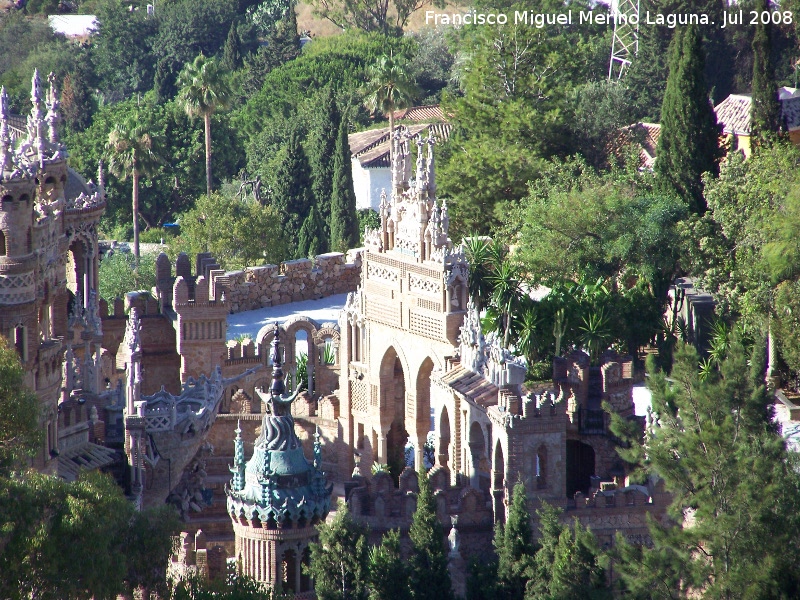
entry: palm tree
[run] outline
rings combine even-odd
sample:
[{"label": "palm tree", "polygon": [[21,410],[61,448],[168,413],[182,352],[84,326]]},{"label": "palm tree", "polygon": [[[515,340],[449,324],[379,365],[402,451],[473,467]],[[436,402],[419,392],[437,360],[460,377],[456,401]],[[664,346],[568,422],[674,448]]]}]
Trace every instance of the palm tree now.
[{"label": "palm tree", "polygon": [[[407,108],[410,104],[419,94],[419,90],[407,72],[403,63],[394,57],[384,55],[379,58],[378,62],[370,67],[368,71],[369,81],[366,88],[367,92],[364,102],[365,106],[371,113],[380,112],[389,118],[390,140],[394,130],[394,112],[400,109]],[[392,153],[392,145],[390,141],[390,163],[393,158]]]},{"label": "palm tree", "polygon": [[232,94],[226,74],[222,70],[216,60],[207,58],[201,53],[191,63],[187,63],[178,78],[178,85],[180,89],[177,99],[190,117],[202,116],[204,120],[207,196],[211,194],[212,181],[211,168],[211,116],[219,108],[226,108],[230,103]]},{"label": "palm tree", "polygon": [[153,151],[153,137],[142,122],[134,115],[133,117],[115,125],[113,129],[109,134],[106,150],[108,157],[109,172],[124,181],[130,175],[132,179],[132,193],[135,265],[138,270],[140,254],[139,239],[139,181],[142,176],[147,177],[154,174],[161,160]]}]

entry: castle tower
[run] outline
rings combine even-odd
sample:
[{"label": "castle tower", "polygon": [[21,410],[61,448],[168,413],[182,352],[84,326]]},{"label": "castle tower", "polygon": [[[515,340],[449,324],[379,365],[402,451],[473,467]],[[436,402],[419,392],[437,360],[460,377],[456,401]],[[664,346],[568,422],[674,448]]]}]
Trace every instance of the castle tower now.
[{"label": "castle tower", "polygon": [[310,578],[304,574],[302,566],[310,561],[309,544],[316,539],[316,525],[324,520],[330,509],[331,485],[326,484],[324,474],[319,470],[321,450],[318,437],[314,445],[315,462],[311,463],[304,456],[301,443],[295,434],[291,406],[298,392],[284,397],[285,388],[279,349],[278,329],[276,325],[272,348],[273,372],[272,383],[268,392],[259,392],[269,408],[263,419],[261,435],[256,441],[251,459],[244,465],[243,443],[237,431],[232,482],[226,491],[228,512],[233,522],[236,558],[242,572],[255,579],[273,585],[276,591],[292,591],[298,599],[314,597]]},{"label": "castle tower", "polygon": [[381,195],[379,229],[365,231],[365,247],[360,288],[350,296],[340,319],[344,363],[349,367],[341,370],[340,397],[344,438],[360,456],[360,465],[367,473],[372,463],[387,464],[395,479],[404,468],[406,443],[415,447],[414,467],[420,469],[423,463],[423,448],[433,427],[432,418],[439,409],[431,400],[431,372],[444,369],[446,357],[455,353],[459,328],[464,318],[467,302],[468,264],[460,247],[455,247],[448,236],[449,218],[447,204],[437,202],[433,155],[433,139],[410,135],[406,128],[400,126],[393,136],[392,190]]}]

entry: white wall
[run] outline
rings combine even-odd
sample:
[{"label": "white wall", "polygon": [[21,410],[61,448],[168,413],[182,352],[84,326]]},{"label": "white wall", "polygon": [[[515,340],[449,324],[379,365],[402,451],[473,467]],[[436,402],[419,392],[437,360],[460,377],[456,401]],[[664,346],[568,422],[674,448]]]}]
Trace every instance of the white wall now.
[{"label": "white wall", "polygon": [[391,169],[386,167],[364,169],[357,158],[352,158],[352,165],[353,179],[356,198],[356,206],[359,210],[367,208],[371,208],[377,212],[380,202],[381,191],[385,189],[387,194],[391,194]]}]

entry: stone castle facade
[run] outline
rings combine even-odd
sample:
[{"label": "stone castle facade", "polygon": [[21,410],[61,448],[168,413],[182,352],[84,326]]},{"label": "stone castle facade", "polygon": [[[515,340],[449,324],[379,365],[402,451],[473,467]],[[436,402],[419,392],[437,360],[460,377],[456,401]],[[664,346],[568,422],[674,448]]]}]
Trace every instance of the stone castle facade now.
[{"label": "stone castle facade", "polygon": [[[657,486],[629,486],[600,404],[607,400],[622,417],[633,418],[631,359],[607,353],[596,366],[580,351],[555,360],[552,389],[534,396],[522,390],[526,367],[493,337],[483,335],[467,294],[469,266],[462,250],[449,239],[449,210],[436,196],[433,141],[399,131],[393,140],[392,189],[381,197],[379,229],[366,231],[363,250],[230,272],[223,271],[210,254],[157,259],[157,284],[150,293],[132,293],[108,305],[97,297],[98,255],[97,225],[105,207],[102,168],[95,185],[68,168],[66,151],[57,136],[58,102],[53,83],[45,98],[38,75],[33,79],[32,108],[25,130],[11,128],[4,92],[0,94],[0,330],[21,354],[27,384],[39,396],[46,442],[34,461],[37,468],[72,480],[82,468],[110,468],[134,501],[144,506],[168,502],[177,506],[188,529],[172,568],[221,575],[227,557],[239,560],[249,574],[304,594],[309,590],[301,568],[313,527],[328,511],[291,514],[292,527],[257,527],[253,515],[269,514],[271,492],[299,489],[292,477],[318,479],[322,473],[349,502],[355,516],[371,523],[375,537],[390,527],[408,528],[415,504],[416,469],[429,465],[442,521],[460,543],[451,545],[453,564],[487,547],[494,522],[504,520],[514,481],[524,480],[533,504],[545,499],[586,523],[609,544],[616,530],[633,540],[646,541],[646,513],[663,518],[667,499]],[[349,292],[338,322],[324,324],[302,316],[262,328],[253,340],[227,341],[228,314]],[[268,470],[248,475],[272,451],[270,433],[275,378],[298,385],[298,346],[307,345],[306,391],[293,398],[291,473]],[[427,440],[434,441],[433,457],[424,454]],[[410,466],[404,454],[414,448]],[[256,486],[269,492],[256,498]]]}]

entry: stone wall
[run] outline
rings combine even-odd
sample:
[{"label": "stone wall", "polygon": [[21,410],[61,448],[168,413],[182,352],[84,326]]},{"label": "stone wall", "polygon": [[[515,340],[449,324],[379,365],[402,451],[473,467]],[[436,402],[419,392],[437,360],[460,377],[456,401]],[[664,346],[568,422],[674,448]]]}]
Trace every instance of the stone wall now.
[{"label": "stone wall", "polygon": [[306,300],[318,299],[355,290],[360,281],[362,251],[350,251],[347,257],[341,253],[330,253],[318,256],[313,259],[302,259],[284,262],[279,265],[266,265],[212,275],[215,289],[224,285],[232,313]]}]

